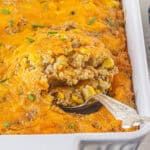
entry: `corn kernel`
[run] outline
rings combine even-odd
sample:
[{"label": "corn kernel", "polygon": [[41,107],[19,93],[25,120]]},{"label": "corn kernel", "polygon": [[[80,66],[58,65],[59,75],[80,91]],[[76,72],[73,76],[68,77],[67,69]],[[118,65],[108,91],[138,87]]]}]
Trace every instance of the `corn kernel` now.
[{"label": "corn kernel", "polygon": [[83,100],[82,99],[77,97],[76,95],[72,95],[72,101],[78,104],[82,104],[83,102]]},{"label": "corn kernel", "polygon": [[62,55],[63,56],[59,56],[57,59],[55,64],[54,65],[54,69],[56,69],[60,70],[64,67],[67,66],[67,58],[66,57]]},{"label": "corn kernel", "polygon": [[86,54],[90,54],[91,50],[86,48],[81,48],[80,51],[81,53]]},{"label": "corn kernel", "polygon": [[114,66],[114,62],[112,58],[108,58],[106,59],[105,59],[102,65],[102,67],[108,69],[112,69]]},{"label": "corn kernel", "polygon": [[113,0],[108,0],[110,1],[106,0],[105,0],[105,4],[109,7],[116,7],[118,4],[119,3]]},{"label": "corn kernel", "polygon": [[93,95],[97,94],[96,93],[96,92],[92,86],[87,85],[82,91],[85,99],[87,99]]},{"label": "corn kernel", "polygon": [[96,89],[96,93],[99,94],[103,92],[99,89]]},{"label": "corn kernel", "polygon": [[59,99],[64,99],[65,97],[63,93],[62,92],[58,92],[58,95],[57,95]]},{"label": "corn kernel", "polygon": [[103,90],[104,88],[104,90],[110,88],[111,84],[108,82],[101,79],[99,79],[99,83]]}]

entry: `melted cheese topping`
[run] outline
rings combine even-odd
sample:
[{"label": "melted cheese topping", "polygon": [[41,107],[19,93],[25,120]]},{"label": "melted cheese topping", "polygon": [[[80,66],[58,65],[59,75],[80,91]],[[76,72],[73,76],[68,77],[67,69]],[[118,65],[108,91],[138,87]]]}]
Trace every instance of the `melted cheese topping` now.
[{"label": "melted cheese topping", "polygon": [[[72,104],[78,104],[83,102],[83,100],[96,93],[103,92],[107,92],[115,98],[135,108],[133,97],[131,75],[131,68],[126,47],[126,40],[124,26],[124,19],[120,0],[1,0],[0,3],[0,119],[0,134],[22,134],[65,133],[88,132],[97,132],[124,131],[121,127],[121,122],[116,120],[104,107],[100,108],[96,113],[86,115],[70,114],[63,111],[52,103],[56,96],[52,95],[54,79],[66,84],[53,90],[58,92],[57,98],[64,99],[64,93],[69,93],[70,91],[66,85],[73,86],[77,91],[76,95],[71,95]],[[82,79],[83,83],[78,84]],[[89,69],[89,66],[95,66]]]}]

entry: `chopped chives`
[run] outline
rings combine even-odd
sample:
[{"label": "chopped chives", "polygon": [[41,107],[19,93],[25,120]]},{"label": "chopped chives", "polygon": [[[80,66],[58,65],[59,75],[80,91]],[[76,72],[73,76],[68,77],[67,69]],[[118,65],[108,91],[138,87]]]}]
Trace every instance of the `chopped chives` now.
[{"label": "chopped chives", "polygon": [[26,36],[27,41],[31,43],[35,42],[35,40],[31,38],[27,37]]},{"label": "chopped chives", "polygon": [[47,11],[49,10],[49,8],[46,4],[46,6],[44,6],[44,10]]},{"label": "chopped chives", "polygon": [[32,27],[37,28],[44,28],[46,26],[39,24],[32,24]]},{"label": "chopped chives", "polygon": [[89,19],[88,24],[88,25],[92,25],[95,21],[96,23],[97,18],[95,17],[93,17]]},{"label": "chopped chives", "polygon": [[14,25],[14,21],[12,19],[10,20],[9,21],[10,26],[13,26]]},{"label": "chopped chives", "polygon": [[2,41],[1,43],[0,41],[0,47],[3,45]]},{"label": "chopped chives", "polygon": [[10,11],[6,9],[2,9],[2,11],[1,12],[6,15],[9,15],[10,13]]},{"label": "chopped chives", "polygon": [[7,128],[10,127],[10,123],[8,122],[4,122],[4,126]]},{"label": "chopped chives", "polygon": [[67,40],[67,37],[63,36],[65,37],[60,37],[60,40],[63,41]]},{"label": "chopped chives", "polygon": [[55,31],[52,31],[48,32],[48,34],[55,34],[59,33]]},{"label": "chopped chives", "polygon": [[72,123],[68,125],[69,130],[70,129],[74,129],[75,128],[75,124]]},{"label": "chopped chives", "polygon": [[7,81],[9,79],[2,79],[4,80],[0,80],[0,84],[1,84]]},{"label": "chopped chives", "polygon": [[47,0],[41,0],[40,2],[41,4],[47,2]]},{"label": "chopped chives", "polygon": [[114,25],[114,21],[110,18],[106,18],[106,22],[111,26],[113,26]]},{"label": "chopped chives", "polygon": [[33,94],[29,94],[28,97],[29,100],[33,102],[36,100],[36,96]]},{"label": "chopped chives", "polygon": [[21,88],[18,93],[18,95],[23,95],[23,89]]}]

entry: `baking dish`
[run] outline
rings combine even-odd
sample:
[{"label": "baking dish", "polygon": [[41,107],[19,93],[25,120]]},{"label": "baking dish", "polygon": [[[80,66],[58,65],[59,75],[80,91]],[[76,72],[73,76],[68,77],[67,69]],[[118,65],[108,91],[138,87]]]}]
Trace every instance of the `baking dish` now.
[{"label": "baking dish", "polygon": [[[8,136],[4,135],[0,136],[0,144],[1,148],[6,150],[9,149],[14,149],[16,150],[21,148],[23,150],[29,149],[44,150],[55,149],[55,150],[59,149],[66,150],[74,150],[81,149],[85,150],[87,145],[92,144],[90,145],[95,145],[95,144],[104,149],[136,149],[139,143],[148,132],[150,129],[150,125],[146,124],[141,127],[138,131],[127,133],[103,133],[69,134],[63,135],[65,134],[49,135],[12,135]],[[143,35],[140,12],[139,4],[139,0],[123,0],[123,4],[126,22],[126,27],[128,43],[129,54],[130,56],[133,69],[133,77],[134,89],[136,100],[138,111],[141,115],[150,116],[150,103],[149,99],[150,95],[149,91],[150,89],[147,64],[146,59],[146,55]]]}]

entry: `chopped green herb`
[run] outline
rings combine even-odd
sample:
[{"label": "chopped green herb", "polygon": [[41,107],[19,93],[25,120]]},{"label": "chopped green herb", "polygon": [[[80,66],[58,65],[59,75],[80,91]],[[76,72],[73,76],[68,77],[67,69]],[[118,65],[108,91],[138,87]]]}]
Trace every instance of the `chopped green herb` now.
[{"label": "chopped green herb", "polygon": [[40,2],[41,4],[47,2],[47,0],[41,0]]},{"label": "chopped green herb", "polygon": [[7,128],[11,127],[10,126],[10,123],[8,122],[4,122],[4,126]]},{"label": "chopped green herb", "polygon": [[59,33],[55,31],[52,31],[48,32],[48,34],[55,34]]},{"label": "chopped green herb", "polygon": [[95,17],[93,17],[89,19],[88,24],[88,25],[92,25],[95,21],[96,23],[97,18]]},{"label": "chopped green herb", "polygon": [[0,47],[3,45],[2,41],[1,43],[0,41]]},{"label": "chopped green herb", "polygon": [[74,129],[75,128],[75,124],[72,123],[68,125],[69,130],[70,129]]},{"label": "chopped green herb", "polygon": [[27,37],[26,36],[27,41],[31,43],[35,42],[35,40],[31,38]]},{"label": "chopped green herb", "polygon": [[44,28],[45,26],[44,25],[36,24],[32,24],[32,27],[37,28]]},{"label": "chopped green herb", "polygon": [[44,10],[47,11],[49,10],[49,8],[46,4],[46,6],[44,6]]},{"label": "chopped green herb", "polygon": [[60,38],[61,41],[64,41],[68,38],[63,37],[65,38]]},{"label": "chopped green herb", "polygon": [[9,21],[10,26],[13,26],[14,25],[14,21],[12,19],[10,20]]},{"label": "chopped green herb", "polygon": [[59,40],[64,41],[68,39],[66,38],[68,37],[64,36],[59,38],[61,39]]},{"label": "chopped green herb", "polygon": [[2,9],[2,13],[6,15],[9,15],[10,13],[10,11],[6,9]]},{"label": "chopped green herb", "polygon": [[18,94],[19,95],[23,95],[23,90],[20,90]]},{"label": "chopped green herb", "polygon": [[33,94],[29,94],[28,97],[29,100],[33,102],[36,100],[36,96]]},{"label": "chopped green herb", "polygon": [[2,79],[4,80],[0,80],[0,84],[1,84],[7,81],[9,79]]},{"label": "chopped green herb", "polygon": [[106,22],[111,26],[113,26],[114,25],[114,21],[110,18],[106,18]]}]

